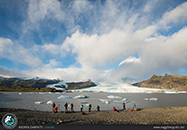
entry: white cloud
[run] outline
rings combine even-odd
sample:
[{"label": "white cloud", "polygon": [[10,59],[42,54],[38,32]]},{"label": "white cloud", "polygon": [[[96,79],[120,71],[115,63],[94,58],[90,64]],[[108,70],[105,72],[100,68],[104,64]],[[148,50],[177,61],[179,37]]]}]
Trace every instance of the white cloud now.
[{"label": "white cloud", "polygon": [[57,66],[58,64],[59,66],[59,61],[58,63],[55,59],[51,59],[48,64],[45,64],[44,67],[47,68],[53,68]]},{"label": "white cloud", "polygon": [[143,30],[139,30],[134,33],[131,33],[118,30],[112,30],[110,33],[99,36],[97,34],[91,35],[90,36],[85,34],[80,33],[79,31],[75,32],[72,36],[67,38],[63,44],[65,47],[71,50],[71,52],[77,54],[76,58],[79,63],[87,65],[94,66],[92,67],[102,66],[116,62],[129,55],[134,54],[138,51],[141,46],[141,44],[145,38],[153,33],[152,29],[147,29],[147,28]]},{"label": "white cloud", "polygon": [[5,68],[1,68],[0,66],[0,76],[7,77],[23,77],[26,75],[24,73],[13,70],[12,70]]},{"label": "white cloud", "polygon": [[58,45],[53,44],[49,43],[48,45],[47,43],[45,44],[40,48],[43,49],[45,51],[49,52],[53,54],[57,54],[61,51],[58,49],[60,49]]},{"label": "white cloud", "polygon": [[61,3],[59,1],[55,0],[41,0],[37,1],[30,1],[28,11],[28,15],[29,19],[31,22],[32,23],[36,23],[36,22],[44,20],[44,19],[50,17],[51,19],[51,17],[56,19],[60,21],[64,20],[65,13],[61,10]]},{"label": "white cloud", "polygon": [[[150,77],[153,73],[158,73],[158,74],[173,70],[178,70],[183,67],[185,68],[187,63],[186,40],[187,28],[185,27],[171,36],[162,36],[159,32],[160,30],[165,31],[164,29],[172,23],[173,25],[171,28],[176,26],[173,24],[185,23],[187,19],[187,2],[183,3],[172,10],[164,13],[164,15],[159,19],[150,20],[148,15],[152,10],[152,8],[156,2],[148,1],[146,5],[136,3],[138,8],[131,7],[130,2],[108,0],[102,3],[99,1],[94,2],[84,1],[70,1],[66,6],[64,1],[60,2],[56,0],[50,1],[29,1],[28,14],[28,19],[23,22],[23,30],[30,31],[28,30],[40,29],[40,24],[46,24],[51,20],[61,24],[54,28],[60,27],[65,28],[69,35],[65,40],[60,43],[56,44],[46,41],[39,45],[34,45],[29,49],[25,48],[19,44],[8,39],[0,38],[0,56],[31,66],[40,66],[39,68],[26,71],[23,71],[30,76],[36,76],[50,78],[58,78],[66,80],[78,80],[86,78],[95,79],[101,79],[116,80],[125,77],[146,78]],[[74,54],[77,63],[81,65],[81,68],[71,66],[68,68],[54,68],[62,62],[52,58],[45,66],[37,55],[41,53],[57,55],[62,57]],[[104,69],[100,70],[95,68],[103,68],[115,63],[116,65],[120,62],[118,68],[109,70]],[[60,38],[64,33],[58,31]],[[137,54],[138,58],[132,56]]]},{"label": "white cloud", "polygon": [[166,24],[172,23],[185,22],[187,21],[187,13],[186,15],[187,9],[187,2],[185,2],[183,3],[172,10],[168,12],[166,12],[163,16],[161,21],[160,22],[165,25]]},{"label": "white cloud", "polygon": [[0,53],[0,57],[9,59],[15,62],[20,63],[27,65],[32,68],[37,67],[42,64],[42,61],[38,58],[33,55],[30,51],[19,44],[18,43],[14,43],[9,39],[4,38],[0,38],[0,48],[1,46]]},{"label": "white cloud", "polygon": [[118,66],[120,66],[126,63],[135,63],[140,62],[140,59],[139,59],[135,57],[129,56],[131,57],[129,57],[121,62],[120,62]]}]

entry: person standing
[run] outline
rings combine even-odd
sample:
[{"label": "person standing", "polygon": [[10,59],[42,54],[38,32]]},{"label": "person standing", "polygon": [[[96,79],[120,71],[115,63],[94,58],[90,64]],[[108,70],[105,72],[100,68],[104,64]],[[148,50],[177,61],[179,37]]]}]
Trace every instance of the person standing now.
[{"label": "person standing", "polygon": [[83,109],[83,105],[81,103],[80,107],[81,113]]},{"label": "person standing", "polygon": [[70,102],[68,105],[68,112],[70,112],[71,106]]},{"label": "person standing", "polygon": [[89,112],[91,112],[91,107],[92,107],[90,103],[89,105]]},{"label": "person standing", "polygon": [[73,109],[74,106],[72,102],[71,104],[71,112],[74,112]]},{"label": "person standing", "polygon": [[100,111],[100,106],[98,104],[97,108],[97,111]]},{"label": "person standing", "polygon": [[65,112],[67,112],[67,105],[68,107],[67,101],[64,106],[65,108]]},{"label": "person standing", "polygon": [[54,110],[55,106],[55,103],[53,103],[52,106],[52,112],[56,111]]},{"label": "person standing", "polygon": [[123,110],[127,109],[125,107],[125,103],[123,101]]}]

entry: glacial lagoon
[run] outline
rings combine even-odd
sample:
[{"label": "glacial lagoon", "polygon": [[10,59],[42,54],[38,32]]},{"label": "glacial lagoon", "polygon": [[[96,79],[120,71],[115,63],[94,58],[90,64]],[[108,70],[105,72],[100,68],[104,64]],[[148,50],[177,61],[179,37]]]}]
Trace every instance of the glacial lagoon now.
[{"label": "glacial lagoon", "polygon": [[58,107],[59,105],[59,111],[64,111],[64,105],[66,102],[69,103],[73,103],[74,105],[74,111],[80,111],[80,104],[84,105],[83,111],[88,111],[88,104],[92,104],[92,110],[96,110],[97,105],[99,105],[101,110],[111,110],[115,105],[116,109],[122,109],[123,107],[122,103],[125,102],[126,106],[126,109],[131,109],[134,105],[134,104],[139,108],[160,107],[166,107],[183,106],[187,106],[187,93],[107,93],[85,92],[64,93],[56,92],[58,93],[45,92],[47,93],[36,92],[9,92],[1,91],[0,98],[0,108],[12,108],[27,109],[31,110],[50,111],[52,110],[52,105],[50,104],[54,101]]}]

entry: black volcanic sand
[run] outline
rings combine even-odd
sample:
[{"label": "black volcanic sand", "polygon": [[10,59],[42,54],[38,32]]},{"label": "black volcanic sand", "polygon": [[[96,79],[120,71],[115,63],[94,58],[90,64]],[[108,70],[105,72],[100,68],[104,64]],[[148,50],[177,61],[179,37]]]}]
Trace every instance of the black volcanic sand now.
[{"label": "black volcanic sand", "polygon": [[146,108],[138,110],[139,111],[132,110],[132,112],[129,112],[129,110],[120,110],[119,112],[115,111],[99,111],[101,112],[92,111],[90,112],[84,111],[84,116],[81,112],[69,113],[61,113],[63,112],[55,113],[50,112],[34,111],[18,109],[0,108],[0,115],[1,119],[7,113],[12,113],[16,115],[18,119],[18,124],[21,125],[186,125],[187,123],[187,106],[183,106],[185,107],[176,107],[150,108]]}]

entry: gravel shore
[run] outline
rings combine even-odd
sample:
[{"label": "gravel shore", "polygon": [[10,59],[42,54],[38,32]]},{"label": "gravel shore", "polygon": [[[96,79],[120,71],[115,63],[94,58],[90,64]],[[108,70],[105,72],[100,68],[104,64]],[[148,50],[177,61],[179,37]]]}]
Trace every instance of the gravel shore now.
[{"label": "gravel shore", "polygon": [[34,111],[18,109],[0,108],[0,115],[1,119],[7,113],[12,113],[16,115],[18,119],[18,125],[187,125],[187,106],[182,106],[184,107],[175,107],[153,108],[147,108],[141,109],[137,111],[133,110],[134,111],[129,112],[129,110],[119,110],[119,112],[115,111],[99,111],[101,112],[92,111],[90,112],[84,111],[84,116],[81,112],[69,113],[61,113],[63,112],[55,113],[50,112]]}]

